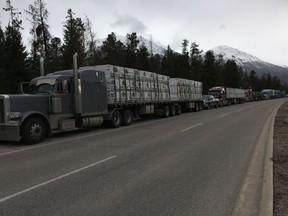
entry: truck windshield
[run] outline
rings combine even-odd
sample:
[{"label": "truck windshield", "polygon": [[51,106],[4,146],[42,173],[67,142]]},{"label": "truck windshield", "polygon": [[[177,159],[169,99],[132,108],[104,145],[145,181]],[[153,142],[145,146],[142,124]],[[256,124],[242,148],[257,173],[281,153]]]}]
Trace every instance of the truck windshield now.
[{"label": "truck windshield", "polygon": [[54,85],[52,85],[47,83],[43,83],[37,86],[35,85],[31,85],[30,88],[30,93],[34,94],[41,93],[50,93],[54,92]]},{"label": "truck windshield", "polygon": [[29,93],[33,94],[42,93],[46,93],[48,94],[54,92],[55,82],[56,84],[56,79],[35,79],[30,82],[30,91]]},{"label": "truck windshield", "polygon": [[221,92],[222,91],[209,91],[209,95],[212,95],[218,97],[222,95]]}]

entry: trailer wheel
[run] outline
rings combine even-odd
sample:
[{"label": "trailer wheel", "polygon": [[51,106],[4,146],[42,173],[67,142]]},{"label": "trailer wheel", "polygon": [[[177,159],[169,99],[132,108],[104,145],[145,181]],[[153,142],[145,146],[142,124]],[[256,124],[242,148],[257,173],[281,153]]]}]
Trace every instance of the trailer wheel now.
[{"label": "trailer wheel", "polygon": [[46,134],[47,131],[44,123],[42,119],[38,118],[30,118],[26,120],[21,127],[21,136],[24,143],[29,144],[33,144],[40,143],[45,138]]},{"label": "trailer wheel", "polygon": [[180,115],[182,113],[182,109],[181,105],[177,105],[176,108],[176,115]]},{"label": "trailer wheel", "polygon": [[176,114],[176,110],[175,105],[171,105],[170,108],[170,114],[171,116],[175,116]]},{"label": "trailer wheel", "polygon": [[170,113],[169,106],[164,106],[163,109],[163,116],[164,118],[168,118]]},{"label": "trailer wheel", "polygon": [[198,103],[198,111],[199,111],[203,110],[201,109],[202,107],[201,103],[199,101]]},{"label": "trailer wheel", "polygon": [[196,103],[195,104],[196,108],[195,106],[195,111],[198,112],[199,110],[199,105],[200,104]]},{"label": "trailer wheel", "polygon": [[129,110],[124,110],[122,113],[122,120],[123,118],[122,123],[122,125],[127,126],[131,124],[133,120],[133,113]]},{"label": "trailer wheel", "polygon": [[121,113],[117,110],[113,112],[111,116],[110,125],[111,127],[116,128],[120,127],[122,123],[122,118]]}]

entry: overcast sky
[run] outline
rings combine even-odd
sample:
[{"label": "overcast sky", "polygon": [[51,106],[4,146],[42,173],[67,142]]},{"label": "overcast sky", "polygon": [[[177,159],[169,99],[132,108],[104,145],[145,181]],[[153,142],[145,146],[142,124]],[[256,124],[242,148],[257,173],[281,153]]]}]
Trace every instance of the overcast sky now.
[{"label": "overcast sky", "polygon": [[[180,51],[183,39],[188,39],[190,43],[195,42],[199,44],[201,49],[206,51],[220,45],[227,45],[241,50],[271,63],[288,66],[288,0],[172,0],[58,0],[44,0],[46,7],[49,12],[49,19],[50,31],[53,36],[62,37],[63,33],[63,23],[65,22],[68,8],[71,8],[76,17],[80,17],[84,19],[86,14],[93,25],[93,29],[97,34],[97,38],[105,38],[112,32],[124,36],[128,33],[137,32],[137,36],[141,35],[148,38],[152,36],[153,40],[161,42],[165,47],[169,44],[173,50]],[[23,20],[23,27],[25,28],[23,32],[24,42],[27,43],[29,37],[29,31],[30,25],[26,19],[27,15],[22,11],[35,1],[33,0],[10,0],[13,6],[23,12],[20,18]],[[7,25],[7,12],[1,10],[0,15],[1,24],[2,28]],[[5,0],[1,0],[0,4],[1,8],[5,7]]]}]

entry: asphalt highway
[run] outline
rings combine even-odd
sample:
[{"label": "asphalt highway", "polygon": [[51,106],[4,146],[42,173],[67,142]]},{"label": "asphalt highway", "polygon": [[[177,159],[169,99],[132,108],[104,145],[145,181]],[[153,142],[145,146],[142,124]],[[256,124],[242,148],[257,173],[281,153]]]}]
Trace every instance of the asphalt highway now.
[{"label": "asphalt highway", "polygon": [[23,215],[27,216],[54,215],[129,216],[151,216],[155,215],[176,216],[181,215],[206,216],[229,216],[232,212],[242,187],[250,161],[264,124],[269,115],[287,99],[276,99],[274,100],[253,102],[193,113],[184,113],[178,116],[162,119],[139,120],[128,126],[116,129],[102,128],[63,133],[55,135],[44,142],[36,145],[22,145],[18,143],[0,142],[0,215]]}]

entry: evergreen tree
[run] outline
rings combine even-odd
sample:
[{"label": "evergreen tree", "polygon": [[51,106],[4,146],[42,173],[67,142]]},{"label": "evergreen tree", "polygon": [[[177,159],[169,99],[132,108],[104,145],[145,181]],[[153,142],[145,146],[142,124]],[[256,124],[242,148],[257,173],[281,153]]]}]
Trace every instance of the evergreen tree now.
[{"label": "evergreen tree", "polygon": [[84,41],[84,36],[85,28],[81,18],[74,18],[74,14],[71,9],[68,9],[66,20],[66,22],[64,25],[64,40],[62,48],[63,62],[62,61],[63,67],[63,69],[70,69],[73,67],[73,63],[72,58],[73,56],[77,51],[78,55],[78,66],[80,67],[85,65]]},{"label": "evergreen tree", "polygon": [[101,64],[110,64],[122,66],[125,66],[124,51],[125,47],[123,43],[119,40],[117,40],[116,34],[112,32],[112,33],[108,35],[106,40],[104,41],[102,46],[101,49]]},{"label": "evergreen tree", "polygon": [[136,59],[136,63],[135,68],[142,70],[151,71],[150,62],[149,58],[150,54],[147,48],[144,43],[142,44],[141,44],[138,51],[137,52]]},{"label": "evergreen tree", "polygon": [[177,62],[178,66],[179,73],[181,73],[181,75],[179,75],[183,78],[188,79],[190,78],[190,69],[189,58],[189,54],[188,50],[189,42],[187,39],[184,39],[182,43],[182,55],[179,55],[178,58]]},{"label": "evergreen tree", "polygon": [[281,89],[282,89],[281,82],[278,78],[277,76],[273,76],[272,79],[272,84],[271,88],[276,90]]},{"label": "evergreen tree", "polygon": [[241,83],[242,88],[249,89],[247,88],[251,88],[251,86],[249,84],[249,77],[247,73],[245,73],[247,72],[243,73],[242,85]]},{"label": "evergreen tree", "polygon": [[216,57],[215,64],[216,78],[215,82],[215,86],[223,86],[224,84],[224,67],[225,61],[224,63],[223,55],[220,54],[220,56],[219,54],[217,59]]},{"label": "evergreen tree", "polygon": [[136,66],[136,58],[138,50],[137,47],[138,49],[139,40],[137,38],[137,33],[133,32],[135,33],[129,34],[127,34],[126,39],[126,63],[127,67],[135,68]]},{"label": "evergreen tree", "polygon": [[259,80],[257,76],[256,77],[256,72],[253,70],[252,70],[249,75],[248,80],[249,78],[249,87],[256,91],[259,91]]},{"label": "evergreen tree", "polygon": [[272,83],[272,78],[270,74],[267,74],[266,77],[266,84],[267,88],[272,88],[273,84]]},{"label": "evergreen tree", "polygon": [[270,87],[267,85],[267,81],[266,74],[263,74],[260,79],[259,82],[259,87],[260,91],[264,89],[266,89]]},{"label": "evergreen tree", "polygon": [[202,81],[203,79],[203,92],[208,92],[208,89],[216,85],[216,78],[215,61],[215,57],[213,51],[207,51],[205,55],[204,66],[204,70],[202,76],[203,76]]},{"label": "evergreen tree", "polygon": [[162,71],[161,64],[162,59],[161,56],[158,54],[151,56],[150,59],[150,65],[151,71],[152,71],[158,74],[161,74],[161,69]]},{"label": "evergreen tree", "polygon": [[202,74],[204,69],[203,68],[203,61],[201,53],[204,51],[199,49],[199,44],[198,44],[195,42],[194,41],[191,45],[190,50],[190,56],[191,68],[190,79],[196,80],[198,81],[202,81]]},{"label": "evergreen tree", "polygon": [[61,39],[57,37],[55,37],[51,39],[51,50],[50,48],[51,55],[50,60],[51,64],[50,69],[52,71],[57,71],[62,69],[61,64],[62,66],[62,60],[61,43]]},{"label": "evergreen tree", "polygon": [[182,43],[182,55],[187,55],[188,57],[189,54],[188,49],[189,41],[186,39],[184,39]]},{"label": "evergreen tree", "polygon": [[240,66],[238,66],[238,71],[236,79],[240,80],[239,81],[238,89],[239,88],[244,88],[244,86],[243,86],[245,82],[244,74],[245,75],[243,68]]},{"label": "evergreen tree", "polygon": [[4,51],[5,55],[3,57],[4,61],[3,62],[3,68],[5,72],[5,89],[1,89],[7,93],[16,93],[18,90],[18,83],[24,81],[27,77],[26,71],[27,69],[27,54],[25,50],[26,49],[22,42],[22,36],[20,31],[21,29],[22,21],[18,17],[19,13],[12,5],[10,0],[6,0],[6,8],[2,8],[6,11],[9,12],[11,17],[11,21],[6,28],[4,34],[5,41],[4,46]]},{"label": "evergreen tree", "polygon": [[177,68],[176,64],[176,60],[177,54],[171,49],[169,45],[168,45],[167,49],[162,60],[162,69],[161,74],[163,74],[171,77],[172,78],[176,78],[174,77],[181,78],[180,75],[179,70]]},{"label": "evergreen tree", "polygon": [[241,87],[241,77],[238,66],[237,65],[234,59],[230,60],[232,59],[228,60],[227,61],[224,66],[224,85],[230,87],[237,88]]}]

